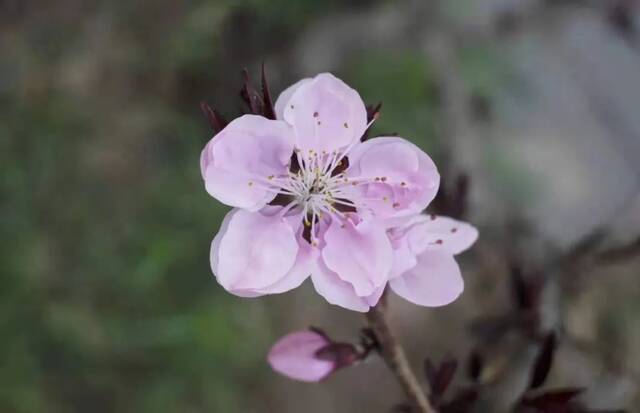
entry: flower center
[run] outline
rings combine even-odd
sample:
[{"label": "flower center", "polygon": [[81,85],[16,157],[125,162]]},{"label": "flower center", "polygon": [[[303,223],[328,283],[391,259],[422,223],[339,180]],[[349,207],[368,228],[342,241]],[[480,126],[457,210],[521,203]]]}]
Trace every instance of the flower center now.
[{"label": "flower center", "polygon": [[335,206],[336,202],[344,202],[356,207],[353,203],[347,200],[348,196],[343,189],[348,180],[342,172],[337,173],[336,169],[343,160],[337,153],[329,154],[319,154],[311,149],[307,157],[303,157],[298,149],[295,156],[299,169],[295,172],[289,171],[289,179],[281,188],[286,191],[290,191],[294,199],[294,203],[302,207],[306,221],[313,221],[315,217],[322,218],[326,213],[333,218],[345,219],[343,215]]},{"label": "flower center", "polygon": [[352,213],[364,210],[371,209],[369,202],[374,201],[390,202],[386,195],[367,197],[360,191],[361,186],[373,183],[383,183],[387,182],[387,177],[348,177],[345,172],[349,166],[349,160],[346,156],[350,148],[342,152],[321,153],[311,150],[304,154],[300,149],[295,149],[289,168],[286,174],[276,176],[272,175],[267,177],[249,181],[250,186],[256,185],[277,194],[272,204],[284,206],[280,212],[284,216],[293,210],[297,214],[301,214],[304,225],[303,237],[314,246],[318,246],[318,236],[319,224],[327,224],[331,221],[337,222],[344,226],[346,220],[357,219]]},{"label": "flower center", "polygon": [[278,204],[285,206],[280,213],[284,215],[293,209],[297,213],[301,213],[305,227],[304,236],[312,245],[317,246],[317,231],[319,223],[334,220],[341,223],[349,218],[348,213],[355,212],[357,208],[365,207],[365,203],[360,203],[354,186],[360,185],[358,181],[349,179],[344,172],[348,165],[348,159],[345,152],[319,153],[311,149],[304,156],[301,150],[296,149],[291,159],[291,164],[285,176],[267,176],[268,188],[280,196]]},{"label": "flower center", "polygon": [[[345,172],[350,164],[345,152],[340,153],[336,152],[319,154],[311,149],[305,158],[299,149],[295,149],[289,169],[286,174],[276,176],[272,175],[257,181],[260,187],[277,194],[272,204],[284,206],[281,214],[285,215],[290,211],[302,212],[305,223],[313,223],[326,216],[341,222],[349,217],[348,213],[370,208],[369,201],[375,201],[390,202],[385,193],[379,196],[367,197],[359,190],[364,185],[375,183],[383,184],[387,183],[387,177],[348,177]],[[252,179],[248,184],[252,186],[256,183]],[[393,203],[392,207],[397,208],[399,204]],[[401,182],[400,187],[406,187],[405,183]]]}]

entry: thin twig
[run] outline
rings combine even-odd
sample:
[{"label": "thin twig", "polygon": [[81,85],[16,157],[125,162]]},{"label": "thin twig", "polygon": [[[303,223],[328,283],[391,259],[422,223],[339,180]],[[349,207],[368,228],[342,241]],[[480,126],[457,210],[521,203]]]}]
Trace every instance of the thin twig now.
[{"label": "thin twig", "polygon": [[640,237],[628,244],[624,245],[599,252],[592,258],[598,263],[609,264],[632,258],[640,257]]},{"label": "thin twig", "polygon": [[387,365],[396,377],[409,400],[419,413],[436,413],[436,409],[431,405],[421,385],[411,369],[404,350],[390,329],[386,313],[386,308],[383,300],[379,304],[372,308],[366,315],[370,325],[375,334],[378,341],[378,350]]}]

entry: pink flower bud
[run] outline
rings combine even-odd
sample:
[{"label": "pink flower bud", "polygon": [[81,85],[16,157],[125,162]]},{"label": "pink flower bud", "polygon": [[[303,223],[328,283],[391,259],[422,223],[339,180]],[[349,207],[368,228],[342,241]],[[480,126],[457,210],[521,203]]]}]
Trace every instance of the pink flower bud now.
[{"label": "pink flower bud", "polygon": [[[292,379],[307,382],[320,382],[338,368],[345,365],[337,358],[324,353],[337,345],[319,331],[305,330],[291,333],[283,337],[274,344],[269,353],[267,359],[272,368],[279,373]],[[355,355],[355,347],[352,351]]]}]

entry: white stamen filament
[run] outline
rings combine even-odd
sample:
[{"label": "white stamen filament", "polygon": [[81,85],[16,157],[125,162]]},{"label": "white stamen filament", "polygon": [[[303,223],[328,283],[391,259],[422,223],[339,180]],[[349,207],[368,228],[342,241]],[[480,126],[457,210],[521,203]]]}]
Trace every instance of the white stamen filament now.
[{"label": "white stamen filament", "polygon": [[295,150],[296,156],[298,160],[299,170],[295,172],[290,171],[285,175],[272,175],[265,177],[251,176],[250,185],[273,193],[288,195],[291,199],[287,205],[280,214],[284,215],[291,210],[299,208],[297,213],[302,212],[303,221],[305,226],[310,227],[310,240],[313,246],[318,244],[318,225],[321,221],[330,219],[341,223],[349,217],[338,209],[341,206],[362,210],[367,208],[366,198],[354,190],[349,192],[349,188],[375,182],[375,178],[358,177],[357,180],[347,177],[345,173],[341,173],[331,176],[339,160],[344,159],[344,154],[336,152],[328,153],[319,153],[312,150],[303,155],[300,150]]},{"label": "white stamen filament", "polygon": [[[382,177],[347,177],[345,173],[335,173],[336,169],[342,164],[353,147],[360,143],[359,138],[342,151],[333,151],[329,153],[323,150],[318,152],[313,149],[294,148],[294,152],[299,168],[296,172],[289,171],[286,175],[259,177],[252,177],[248,184],[273,193],[286,195],[292,198],[280,213],[283,217],[290,209],[301,208],[304,226],[310,229],[310,241],[313,246],[318,246],[318,225],[324,218],[342,223],[349,218],[349,214],[341,212],[336,206],[354,208],[358,210],[368,209],[367,201],[372,200],[377,201],[386,200],[386,197],[375,199],[365,197],[355,188],[367,184],[381,181]],[[317,143],[319,121],[318,114],[314,112],[314,121],[313,142]],[[367,126],[367,130],[374,121],[375,117]]]}]

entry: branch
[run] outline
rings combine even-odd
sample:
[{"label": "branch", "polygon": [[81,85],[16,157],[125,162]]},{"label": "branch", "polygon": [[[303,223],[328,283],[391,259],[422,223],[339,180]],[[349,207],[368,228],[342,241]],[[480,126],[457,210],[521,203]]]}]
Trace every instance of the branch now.
[{"label": "branch", "polygon": [[436,413],[435,409],[430,403],[421,385],[411,369],[404,350],[390,329],[385,310],[384,302],[381,300],[379,304],[369,310],[366,316],[371,327],[375,334],[378,341],[378,350],[387,365],[396,377],[409,400],[419,413]]},{"label": "branch", "polygon": [[596,254],[593,258],[596,263],[609,264],[632,258],[640,257],[640,237],[628,244],[602,251]]}]

